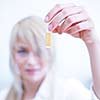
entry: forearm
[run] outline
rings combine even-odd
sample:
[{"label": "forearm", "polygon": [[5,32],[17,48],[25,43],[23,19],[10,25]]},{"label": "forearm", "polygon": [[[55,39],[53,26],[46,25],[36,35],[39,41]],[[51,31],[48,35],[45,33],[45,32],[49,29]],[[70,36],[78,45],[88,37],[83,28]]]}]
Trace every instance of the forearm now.
[{"label": "forearm", "polygon": [[98,40],[100,39],[96,40],[92,43],[86,43],[87,48],[89,53],[91,65],[92,74],[93,80],[93,87],[95,92],[99,99],[100,97],[100,40]]}]

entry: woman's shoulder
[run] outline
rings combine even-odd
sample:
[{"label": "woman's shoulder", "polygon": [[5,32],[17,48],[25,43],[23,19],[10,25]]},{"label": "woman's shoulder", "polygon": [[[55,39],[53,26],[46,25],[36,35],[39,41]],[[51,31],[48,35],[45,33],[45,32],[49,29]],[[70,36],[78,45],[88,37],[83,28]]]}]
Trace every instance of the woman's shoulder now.
[{"label": "woman's shoulder", "polygon": [[0,91],[0,100],[5,100],[7,96],[7,95],[9,92],[11,88],[11,86],[10,86],[6,88],[5,88]]}]

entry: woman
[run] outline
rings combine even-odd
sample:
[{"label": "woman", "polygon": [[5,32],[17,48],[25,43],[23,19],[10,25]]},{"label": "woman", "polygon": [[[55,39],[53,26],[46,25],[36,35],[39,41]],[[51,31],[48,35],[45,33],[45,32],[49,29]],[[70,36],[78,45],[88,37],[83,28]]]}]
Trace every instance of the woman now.
[{"label": "woman", "polygon": [[54,55],[51,48],[46,48],[45,41],[47,29],[46,25],[39,17],[35,16],[30,17],[23,19],[16,24],[12,31],[12,34],[10,44],[10,62],[11,68],[15,77],[15,82],[9,89],[4,92],[1,93],[1,95],[0,100],[99,100],[100,96],[100,88],[99,84],[100,82],[99,69],[98,71],[99,67],[100,64],[98,60],[100,59],[100,47],[99,45],[100,43],[98,39],[94,33],[94,28],[93,24],[91,20],[84,9],[73,4],[60,5],[58,3],[47,15],[45,19],[45,22],[50,24],[49,25],[48,27],[50,31],[60,33],[60,34],[64,32],[69,34],[75,37],[81,38],[83,40],[87,47],[90,55],[91,64],[93,79],[93,88],[91,89],[92,93],[83,86],[79,81],[72,79],[67,80],[62,78],[56,77],[54,77],[52,73],[48,70],[50,70],[54,60]]}]

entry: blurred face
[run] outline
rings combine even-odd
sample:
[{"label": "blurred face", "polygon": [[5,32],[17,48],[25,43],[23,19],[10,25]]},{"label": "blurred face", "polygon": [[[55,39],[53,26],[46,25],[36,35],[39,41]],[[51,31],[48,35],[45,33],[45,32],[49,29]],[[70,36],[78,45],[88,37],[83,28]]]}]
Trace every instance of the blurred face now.
[{"label": "blurred face", "polygon": [[44,78],[45,75],[47,70],[47,67],[45,62],[36,51],[34,51],[30,44],[20,41],[19,41],[15,44],[16,46],[14,49],[14,57],[15,63],[17,66],[20,72],[21,78],[25,80],[31,81],[35,82],[33,81],[38,81]]}]

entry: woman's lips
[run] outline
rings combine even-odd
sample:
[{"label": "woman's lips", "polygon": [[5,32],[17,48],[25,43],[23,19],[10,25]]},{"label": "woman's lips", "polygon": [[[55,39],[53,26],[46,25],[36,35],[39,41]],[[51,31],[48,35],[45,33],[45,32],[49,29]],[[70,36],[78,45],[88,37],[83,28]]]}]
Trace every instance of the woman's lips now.
[{"label": "woman's lips", "polygon": [[26,69],[26,72],[30,75],[32,75],[39,71],[39,69]]}]

